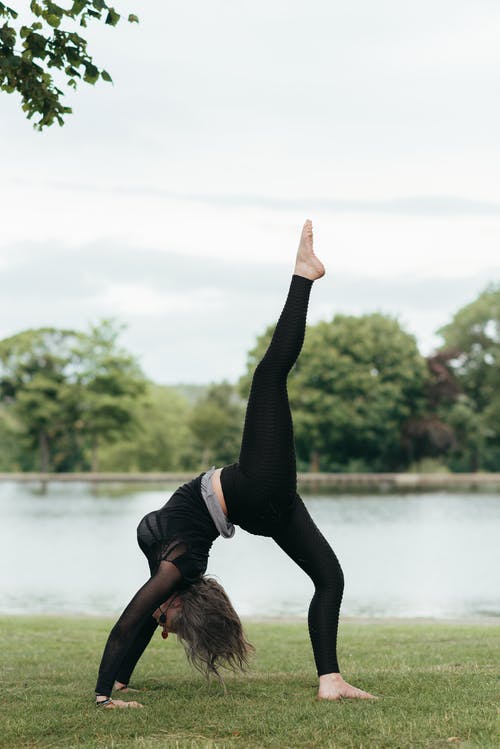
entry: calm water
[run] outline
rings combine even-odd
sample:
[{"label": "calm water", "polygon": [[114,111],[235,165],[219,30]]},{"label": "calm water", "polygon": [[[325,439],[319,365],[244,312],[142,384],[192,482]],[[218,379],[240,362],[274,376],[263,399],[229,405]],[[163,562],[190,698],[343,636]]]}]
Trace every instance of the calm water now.
[{"label": "calm water", "polygon": [[[418,616],[433,617],[500,616],[500,587],[497,580],[500,567],[500,495],[435,493],[413,495],[305,497],[307,507],[338,555],[345,573],[346,587],[342,609],[343,615],[370,616]],[[0,613],[65,613],[118,614],[147,576],[147,565],[135,541],[135,529],[142,515],[161,506],[174,489],[139,491],[115,498],[110,493],[95,496],[87,485],[51,485],[46,495],[37,495],[31,487],[0,483]],[[310,580],[271,540],[252,536],[238,528],[233,540],[218,539],[213,547],[208,570],[222,581],[241,616],[305,615],[312,592]]]}]

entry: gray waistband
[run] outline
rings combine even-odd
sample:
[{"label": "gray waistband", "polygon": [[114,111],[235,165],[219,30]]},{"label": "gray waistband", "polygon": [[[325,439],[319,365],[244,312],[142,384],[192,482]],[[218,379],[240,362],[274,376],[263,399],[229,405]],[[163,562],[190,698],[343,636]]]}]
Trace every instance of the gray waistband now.
[{"label": "gray waistband", "polygon": [[235,527],[227,518],[223,511],[221,506],[213,490],[212,485],[211,478],[216,469],[214,465],[210,470],[204,473],[201,479],[201,493],[206,504],[208,510],[220,535],[226,538],[231,538],[235,532]]}]

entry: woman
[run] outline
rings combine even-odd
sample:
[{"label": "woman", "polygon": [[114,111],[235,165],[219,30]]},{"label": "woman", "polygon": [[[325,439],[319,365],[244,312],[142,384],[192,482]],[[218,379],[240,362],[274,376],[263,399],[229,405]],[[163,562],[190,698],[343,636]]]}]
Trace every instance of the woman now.
[{"label": "woman", "polygon": [[218,676],[220,664],[243,668],[252,649],[243,634],[240,621],[221,586],[213,580],[203,577],[212,543],[218,535],[232,536],[235,524],[254,534],[271,537],[313,580],[315,591],[309,610],[309,630],[319,678],[318,699],[334,700],[345,698],[373,698],[370,694],[347,684],[340,674],[336,654],[338,618],[343,589],[343,574],[335,554],[313,522],[296,490],[296,469],[292,422],[286,387],[287,375],[299,355],[304,337],[309,296],[313,281],[325,275],[324,266],[314,254],[311,221],[306,221],[303,228],[288,296],[267,352],[255,370],[246,415],[239,462],[203,474],[178,489],[163,508],[144,517],[138,528],[138,541],[149,562],[151,577],[133,598],[110,633],[102,658],[96,689],[97,706],[107,708],[142,707],[138,702],[111,699],[112,688],[126,692],[131,673],[159,624],[163,626],[162,637],[174,631],[183,642],[189,659],[198,668]]}]

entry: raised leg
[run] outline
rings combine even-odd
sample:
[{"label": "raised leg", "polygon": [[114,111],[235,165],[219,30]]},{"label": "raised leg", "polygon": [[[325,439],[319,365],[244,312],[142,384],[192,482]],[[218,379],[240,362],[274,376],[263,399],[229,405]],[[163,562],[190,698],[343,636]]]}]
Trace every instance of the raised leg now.
[{"label": "raised leg", "polygon": [[308,303],[312,280],[293,274],[286,302],[265,355],[255,369],[247,407],[239,462],[242,470],[250,478],[265,484],[272,490],[276,487],[281,492],[289,494],[295,491],[296,471],[293,429],[286,384],[288,374],[300,352],[304,337]]},{"label": "raised leg", "polygon": [[294,270],[287,298],[267,351],[255,370],[248,402],[239,461],[242,471],[250,478],[258,481],[272,492],[288,495],[295,493],[296,479],[296,469],[292,419],[289,406],[286,384],[288,374],[297,359],[303,344],[310,291],[314,280],[324,275],[324,267],[315,255],[313,249],[312,223],[306,220],[302,231]]}]

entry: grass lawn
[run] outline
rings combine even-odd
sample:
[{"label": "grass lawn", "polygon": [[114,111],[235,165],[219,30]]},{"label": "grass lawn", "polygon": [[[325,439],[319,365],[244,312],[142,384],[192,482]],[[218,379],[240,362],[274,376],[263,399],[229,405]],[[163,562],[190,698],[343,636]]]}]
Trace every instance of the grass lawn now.
[{"label": "grass lawn", "polygon": [[314,665],[305,623],[248,623],[245,630],[258,650],[248,674],[227,676],[227,696],[216,682],[208,684],[188,667],[182,649],[173,636],[164,642],[157,634],[138,666],[132,682],[142,693],[127,697],[144,702],[145,710],[97,710],[93,703],[93,691],[99,658],[112,621],[91,618],[1,617],[0,622],[1,644],[0,747],[20,748],[179,749],[307,748],[372,749],[414,747],[475,747],[499,749],[500,735],[495,730],[495,693],[500,636],[500,627],[492,624],[461,624],[417,622],[341,622],[339,655],[344,676],[350,682],[382,697],[377,701],[317,702]]}]

